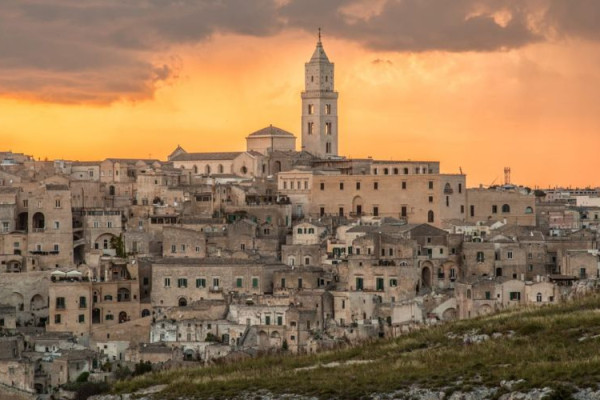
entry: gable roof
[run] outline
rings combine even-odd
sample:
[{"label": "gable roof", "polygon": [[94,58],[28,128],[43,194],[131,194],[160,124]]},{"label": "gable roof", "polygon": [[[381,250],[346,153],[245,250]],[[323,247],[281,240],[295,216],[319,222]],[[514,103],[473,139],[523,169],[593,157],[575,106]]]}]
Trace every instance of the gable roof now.
[{"label": "gable roof", "polygon": [[247,138],[256,137],[283,137],[296,138],[293,134],[280,128],[271,125],[261,129],[254,132],[250,134]]}]

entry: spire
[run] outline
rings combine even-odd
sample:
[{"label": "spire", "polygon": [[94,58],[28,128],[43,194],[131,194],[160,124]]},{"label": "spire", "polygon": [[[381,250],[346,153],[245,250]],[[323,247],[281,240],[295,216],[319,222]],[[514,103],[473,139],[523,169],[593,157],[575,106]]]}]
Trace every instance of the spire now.
[{"label": "spire", "polygon": [[323,48],[321,40],[321,29],[319,26],[318,31],[318,39],[315,51],[314,51],[312,56],[310,62],[329,62],[329,60]]}]

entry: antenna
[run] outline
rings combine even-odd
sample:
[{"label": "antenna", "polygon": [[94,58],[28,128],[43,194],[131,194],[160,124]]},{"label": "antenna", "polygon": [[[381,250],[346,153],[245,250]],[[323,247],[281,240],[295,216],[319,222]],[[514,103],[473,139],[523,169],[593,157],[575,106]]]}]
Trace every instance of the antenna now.
[{"label": "antenna", "polygon": [[510,174],[511,176],[511,171],[510,167],[505,167],[504,170],[504,175],[505,185],[510,185],[511,183],[511,179]]},{"label": "antenna", "polygon": [[319,26],[318,31],[318,41],[320,44],[321,40],[321,29]]}]

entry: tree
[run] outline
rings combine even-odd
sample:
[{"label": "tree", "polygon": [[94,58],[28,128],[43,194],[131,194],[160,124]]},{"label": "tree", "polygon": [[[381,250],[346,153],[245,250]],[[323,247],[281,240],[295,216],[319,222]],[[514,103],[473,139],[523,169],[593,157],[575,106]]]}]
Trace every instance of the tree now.
[{"label": "tree", "polygon": [[122,235],[117,236],[113,236],[110,241],[110,246],[111,248],[116,250],[116,254],[118,257],[125,258],[126,254],[125,253],[125,246],[122,237]]}]

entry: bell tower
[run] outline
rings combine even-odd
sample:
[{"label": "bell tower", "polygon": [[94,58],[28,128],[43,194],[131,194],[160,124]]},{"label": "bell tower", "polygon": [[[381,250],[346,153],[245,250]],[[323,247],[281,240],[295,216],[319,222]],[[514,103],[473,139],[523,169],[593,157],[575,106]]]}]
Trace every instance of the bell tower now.
[{"label": "bell tower", "polygon": [[327,158],[338,156],[338,122],[337,105],[338,93],[334,91],[334,64],[330,62],[322,46],[320,29],[319,27],[318,42],[309,63],[305,63],[305,90],[301,93],[302,103],[302,149],[318,157]]}]

